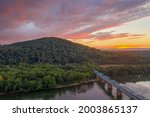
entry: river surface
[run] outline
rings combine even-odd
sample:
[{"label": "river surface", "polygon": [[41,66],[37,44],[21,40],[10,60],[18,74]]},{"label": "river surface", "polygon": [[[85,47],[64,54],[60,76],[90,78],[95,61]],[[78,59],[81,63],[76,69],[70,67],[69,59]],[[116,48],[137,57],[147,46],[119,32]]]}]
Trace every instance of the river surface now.
[{"label": "river surface", "polygon": [[[99,82],[94,82],[92,83],[83,84],[76,86],[67,87],[65,88],[55,89],[43,91],[32,92],[28,93],[14,94],[1,95],[0,98],[0,100],[108,100],[115,99],[116,89],[114,88],[113,87],[112,96],[108,95],[101,86]],[[122,78],[117,78],[118,82],[120,82],[121,85],[126,86],[130,89],[136,93],[144,96],[150,99],[150,76],[145,76],[147,77],[133,78],[135,77],[128,78],[130,77]],[[125,95],[123,95],[123,99],[130,99]],[[104,87],[107,89],[107,86]]]},{"label": "river surface", "polygon": [[[145,97],[148,99],[150,99],[150,74],[149,76],[135,77],[127,77],[117,78],[113,78],[116,80],[121,84],[119,85],[125,86],[135,93]],[[123,99],[129,99],[127,96],[123,95]]]},{"label": "river surface", "polygon": [[4,95],[0,96],[0,99],[10,100],[104,100],[102,99],[108,100],[112,99],[111,97],[106,94],[106,93],[101,87],[99,82],[92,82],[94,83],[82,84],[77,86],[73,86],[65,88],[57,89],[42,91],[26,93],[18,94],[14,94]]},{"label": "river surface", "polygon": [[137,78],[137,80],[135,80],[131,82],[132,81],[127,81],[120,84],[127,87],[137,94],[141,95],[149,99],[150,99],[150,76],[146,76],[146,77]]}]

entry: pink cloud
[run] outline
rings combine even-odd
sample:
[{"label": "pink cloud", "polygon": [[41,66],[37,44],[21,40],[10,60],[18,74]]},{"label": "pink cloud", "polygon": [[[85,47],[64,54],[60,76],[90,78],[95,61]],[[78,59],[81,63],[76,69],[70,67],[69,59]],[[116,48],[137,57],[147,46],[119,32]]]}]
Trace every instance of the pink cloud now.
[{"label": "pink cloud", "polygon": [[[150,15],[150,9],[147,7],[143,7],[143,5],[150,3],[146,0],[43,0],[45,1],[37,0],[23,0],[1,0],[0,3],[0,44],[11,42],[15,42],[35,38],[48,36],[52,36],[63,37],[73,39],[78,39],[93,38],[91,35],[92,32],[99,30],[107,29],[118,26],[131,21],[142,18],[142,17],[146,17]],[[32,22],[38,30],[34,28],[30,31],[18,31],[22,26],[30,24]],[[90,27],[84,28],[83,30],[77,30],[83,27],[87,25],[93,25]],[[95,36],[94,38],[101,38]],[[27,34],[27,32],[32,32],[30,33]],[[76,32],[73,31],[76,30]]]}]

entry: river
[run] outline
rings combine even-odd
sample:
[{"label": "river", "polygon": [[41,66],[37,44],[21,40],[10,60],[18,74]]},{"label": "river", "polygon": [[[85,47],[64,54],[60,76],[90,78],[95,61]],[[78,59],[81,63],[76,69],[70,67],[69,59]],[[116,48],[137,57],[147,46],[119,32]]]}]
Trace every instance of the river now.
[{"label": "river", "polygon": [[124,81],[120,84],[127,87],[133,91],[137,94],[144,96],[149,99],[150,99],[150,76],[144,76],[146,77],[135,78],[131,78],[132,80],[131,81],[127,80],[128,81]]},{"label": "river", "polygon": [[29,93],[15,94],[2,95],[0,96],[0,100],[101,100],[103,99],[108,100],[112,99],[111,97],[106,94],[106,93],[101,87],[99,82],[92,82],[94,83],[82,84],[77,86],[73,86],[59,89],[55,89],[43,91],[31,92]]}]

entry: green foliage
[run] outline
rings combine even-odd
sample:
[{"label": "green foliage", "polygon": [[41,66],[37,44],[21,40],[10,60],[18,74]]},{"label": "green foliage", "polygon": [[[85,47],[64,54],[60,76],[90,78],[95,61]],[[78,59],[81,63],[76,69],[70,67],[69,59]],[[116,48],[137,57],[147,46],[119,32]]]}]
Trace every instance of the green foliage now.
[{"label": "green foliage", "polygon": [[69,84],[83,81],[87,81],[91,79],[95,78],[95,77],[90,67],[81,65],[60,65],[42,64],[35,64],[33,65],[25,64],[23,65],[4,66],[1,68],[0,69],[0,92],[23,92],[34,91],[38,90],[54,88],[61,85],[61,86]]},{"label": "green foliage", "polygon": [[52,88],[56,86],[56,84],[55,77],[50,75],[48,75],[44,77],[43,80],[43,87],[46,88]]},{"label": "green foliage", "polygon": [[98,49],[96,49],[85,46],[62,39],[57,38],[53,37],[50,38],[46,37],[48,38],[43,38],[35,40],[17,43],[9,45],[0,46],[0,65],[7,65],[22,64],[26,63],[27,64],[44,63],[55,64],[61,64],[76,63],[81,64],[96,63],[101,64],[122,63],[120,64],[127,63],[150,63],[150,59],[149,57],[145,58],[141,57],[136,54],[136,55],[130,53],[128,54],[123,53],[119,52],[111,52],[101,51]]},{"label": "green foliage", "polygon": [[98,71],[101,71],[106,74],[110,76],[111,77],[117,77],[124,76],[128,77],[133,76],[140,76],[149,75],[150,73],[150,65],[124,65],[122,66],[114,66],[106,68],[103,68],[102,70],[102,68]]},{"label": "green foliage", "polygon": [[[145,64],[150,62],[149,56],[143,57],[139,56],[143,54],[143,53],[133,55],[136,52],[110,52],[102,51],[75,43],[62,39],[52,37],[50,38],[43,38],[35,40],[18,43],[7,45],[0,46],[0,92],[25,92],[38,90],[45,89],[54,88],[60,85],[64,85],[77,82],[87,81],[95,77],[94,72],[93,74],[92,68],[100,68],[97,66],[90,66],[96,63],[97,65],[102,64],[122,64],[126,63],[127,64],[132,63],[136,64],[143,63]],[[123,67],[119,67],[103,69],[102,68],[99,70],[111,76],[121,76],[125,75],[144,74],[150,74],[150,66],[141,66],[137,67],[129,66],[125,66]],[[149,51],[143,55],[147,55]]]}]

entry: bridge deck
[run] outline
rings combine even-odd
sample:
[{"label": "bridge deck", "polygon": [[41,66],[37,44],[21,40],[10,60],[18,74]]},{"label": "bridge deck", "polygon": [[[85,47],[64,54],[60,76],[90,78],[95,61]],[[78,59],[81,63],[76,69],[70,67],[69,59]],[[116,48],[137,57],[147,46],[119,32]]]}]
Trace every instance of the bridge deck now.
[{"label": "bridge deck", "polygon": [[119,90],[123,93],[130,97],[131,99],[138,100],[146,100],[147,98],[141,95],[139,95],[134,92],[130,89],[128,87],[122,86],[116,81],[114,80],[110,80],[112,79],[102,73],[98,72],[100,71],[94,70],[94,72],[96,75],[96,76],[100,78],[109,84],[110,84]]}]

